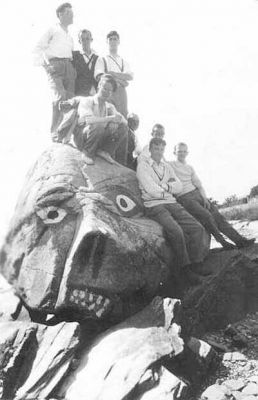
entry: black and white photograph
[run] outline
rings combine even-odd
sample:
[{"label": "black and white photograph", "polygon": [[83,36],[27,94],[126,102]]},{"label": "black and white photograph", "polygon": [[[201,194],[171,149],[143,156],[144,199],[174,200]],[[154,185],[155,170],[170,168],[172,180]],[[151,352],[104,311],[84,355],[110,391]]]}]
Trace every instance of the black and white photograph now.
[{"label": "black and white photograph", "polygon": [[2,53],[1,72],[2,80],[0,168],[1,189],[0,226],[0,400],[258,400],[258,51],[258,0],[252,0],[118,0],[106,1],[13,0],[2,5],[1,41]]}]

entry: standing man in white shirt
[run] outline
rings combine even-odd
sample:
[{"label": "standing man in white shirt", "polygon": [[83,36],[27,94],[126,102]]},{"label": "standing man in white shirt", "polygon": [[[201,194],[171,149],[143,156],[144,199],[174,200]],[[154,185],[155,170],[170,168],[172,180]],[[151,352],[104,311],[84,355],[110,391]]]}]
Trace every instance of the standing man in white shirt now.
[{"label": "standing man in white shirt", "polygon": [[74,89],[76,73],[72,63],[73,40],[68,31],[68,26],[73,23],[73,11],[70,3],[62,3],[56,10],[56,14],[59,21],[56,26],[49,29],[42,37],[38,43],[34,51],[35,55],[35,65],[43,66],[47,74],[53,97],[52,102],[53,109],[52,114],[51,132],[53,141],[59,141],[59,140],[56,130],[62,118],[62,114],[59,109],[59,104],[61,100],[66,100],[74,96]]},{"label": "standing man in white shirt", "polygon": [[181,142],[175,146],[174,151],[176,158],[171,164],[176,174],[181,181],[183,186],[182,191],[177,194],[177,201],[192,215],[206,228],[207,232],[211,233],[217,241],[221,244],[224,249],[233,249],[235,246],[229,242],[223,237],[222,233],[235,243],[238,248],[245,247],[253,243],[256,239],[248,239],[238,233],[227,221],[220,213],[216,206],[209,201],[201,182],[192,166],[185,161],[188,154],[188,148],[186,144]]},{"label": "standing man in white shirt", "polygon": [[[115,106],[118,112],[120,112],[126,119],[128,114],[127,97],[126,87],[128,86],[130,81],[133,80],[133,74],[127,61],[124,60],[118,53],[118,48],[120,43],[120,39],[119,35],[117,31],[112,31],[107,34],[107,41],[109,49],[109,54],[104,57],[100,57],[96,65],[95,75],[97,79],[101,74],[106,73],[110,74],[116,80],[117,86],[117,90],[113,94],[110,100]],[[127,135],[117,150],[116,155],[117,160],[122,164],[127,165],[128,139]]]},{"label": "standing man in white shirt", "polygon": [[182,184],[175,174],[173,169],[168,163],[163,161],[163,156],[166,143],[162,138],[152,138],[149,145],[151,157],[145,159],[137,165],[137,177],[139,181],[139,186],[141,191],[147,217],[151,218],[162,225],[166,234],[168,240],[175,254],[175,262],[172,267],[178,278],[182,273],[184,278],[196,283],[199,281],[197,273],[202,269],[202,262],[209,250],[209,241],[202,225],[193,218],[176,200],[174,196],[182,191]]}]

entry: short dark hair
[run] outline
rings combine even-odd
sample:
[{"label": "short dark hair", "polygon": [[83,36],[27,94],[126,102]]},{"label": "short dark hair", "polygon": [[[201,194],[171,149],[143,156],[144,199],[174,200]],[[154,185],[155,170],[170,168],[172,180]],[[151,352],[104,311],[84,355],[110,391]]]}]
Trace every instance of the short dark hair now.
[{"label": "short dark hair", "polygon": [[113,36],[116,36],[119,40],[120,38],[120,37],[117,31],[113,30],[114,31],[111,31],[108,33],[106,38],[108,39]]},{"label": "short dark hair", "polygon": [[56,14],[58,18],[59,16],[59,14],[65,12],[63,11],[67,8],[72,8],[72,5],[71,4],[67,2],[68,3],[64,3],[59,6],[56,10]]},{"label": "short dark hair", "polygon": [[153,126],[152,131],[153,132],[155,128],[158,129],[163,129],[164,130],[165,129],[163,125],[158,123],[157,123]]},{"label": "short dark hair", "polygon": [[114,79],[112,75],[108,74],[103,74],[100,76],[99,83],[100,85],[101,81],[104,81],[110,83],[112,85],[113,91],[114,93],[117,89],[117,83],[115,79]]},{"label": "short dark hair", "polygon": [[80,42],[82,34],[85,33],[89,33],[91,36],[92,39],[92,34],[90,30],[86,29],[83,29],[79,31],[78,34],[78,39]]},{"label": "short dark hair", "polygon": [[149,151],[153,145],[158,145],[156,146],[161,145],[166,146],[166,141],[160,138],[152,138],[149,143]]}]

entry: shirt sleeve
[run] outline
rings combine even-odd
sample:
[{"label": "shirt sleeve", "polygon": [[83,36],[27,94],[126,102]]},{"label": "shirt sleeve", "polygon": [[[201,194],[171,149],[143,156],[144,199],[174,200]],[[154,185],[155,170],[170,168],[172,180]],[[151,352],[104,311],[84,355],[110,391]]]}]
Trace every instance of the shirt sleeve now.
[{"label": "shirt sleeve", "polygon": [[134,75],[133,72],[132,72],[128,62],[123,60],[124,64],[124,68],[123,72],[129,74],[133,80]]},{"label": "shirt sleeve", "polygon": [[192,170],[191,179],[194,186],[199,189],[202,188],[202,184],[193,167],[191,167]]},{"label": "shirt sleeve", "polygon": [[165,193],[164,189],[159,186],[155,181],[151,175],[151,168],[147,161],[143,161],[138,165],[137,169],[137,173],[136,171],[137,178],[140,184],[147,193],[152,197],[156,199],[159,198],[164,198],[164,193]]},{"label": "shirt sleeve", "polygon": [[183,187],[182,183],[176,175],[171,165],[169,165],[169,174],[170,176],[168,182],[167,181],[169,188],[169,192],[173,194],[178,194],[182,191]]},{"label": "shirt sleeve", "polygon": [[95,79],[99,76],[98,75],[106,73],[105,72],[105,68],[104,64],[103,57],[101,57],[99,56],[96,62],[94,71],[94,75]]},{"label": "shirt sleeve", "polygon": [[39,66],[40,66],[44,65],[47,60],[45,53],[53,36],[53,28],[50,28],[41,38],[38,42],[36,46],[33,51],[34,65]]}]

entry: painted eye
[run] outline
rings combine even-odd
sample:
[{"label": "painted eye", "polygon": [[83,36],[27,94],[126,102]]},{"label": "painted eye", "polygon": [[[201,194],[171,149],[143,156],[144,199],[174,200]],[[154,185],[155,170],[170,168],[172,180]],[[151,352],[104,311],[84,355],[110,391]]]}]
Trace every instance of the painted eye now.
[{"label": "painted eye", "polygon": [[133,210],[133,209],[136,205],[134,201],[127,196],[125,195],[118,195],[116,198],[116,203],[121,210],[125,212],[129,212],[129,211]]},{"label": "painted eye", "polygon": [[63,219],[67,214],[67,212],[63,209],[57,207],[51,206],[47,207],[44,207],[46,208],[37,211],[37,215],[42,219],[45,224],[56,224],[62,221]]}]

